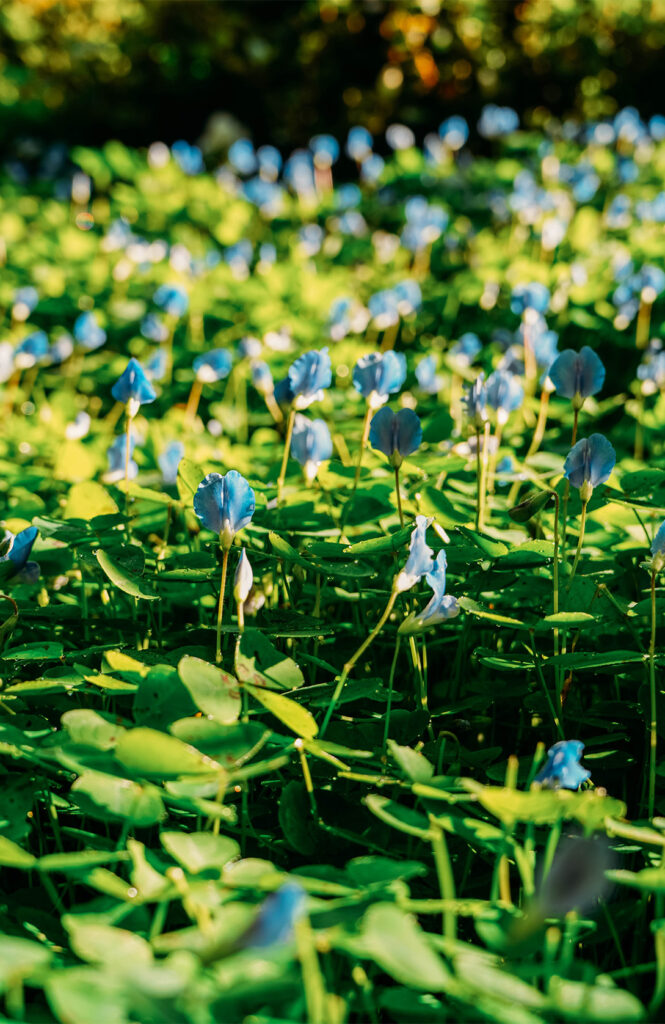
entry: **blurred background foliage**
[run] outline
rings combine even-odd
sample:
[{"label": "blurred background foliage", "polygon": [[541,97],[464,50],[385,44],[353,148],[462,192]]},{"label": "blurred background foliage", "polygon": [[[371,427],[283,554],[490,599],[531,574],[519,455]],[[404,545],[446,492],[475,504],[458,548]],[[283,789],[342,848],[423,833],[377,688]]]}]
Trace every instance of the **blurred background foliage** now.
[{"label": "blurred background foliage", "polygon": [[343,137],[351,124],[362,124],[377,135],[392,121],[403,121],[424,134],[444,116],[457,112],[474,121],[485,102],[507,104],[536,124],[549,111],[560,117],[573,112],[594,120],[632,103],[647,117],[661,104],[662,51],[665,40],[665,0],[424,0],[330,0],[218,2],[151,0],[4,0],[0,6],[0,144],[15,146],[30,137],[93,145],[114,136],[129,144],[201,138],[212,150],[242,129],[258,140],[286,148],[304,144],[313,133],[324,131]]}]

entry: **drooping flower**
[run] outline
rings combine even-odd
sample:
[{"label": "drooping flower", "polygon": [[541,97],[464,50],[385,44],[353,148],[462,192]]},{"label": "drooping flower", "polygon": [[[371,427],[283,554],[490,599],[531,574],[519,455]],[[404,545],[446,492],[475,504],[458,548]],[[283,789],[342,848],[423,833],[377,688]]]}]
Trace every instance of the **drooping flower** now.
[{"label": "drooping flower", "polygon": [[588,346],[584,346],[578,353],[570,349],[565,350],[560,353],[549,368],[549,376],[557,391],[562,396],[572,400],[573,406],[579,409],[586,398],[595,394],[602,388],[605,377],[605,367],[597,354]]},{"label": "drooping flower", "polygon": [[369,440],[372,447],[386,455],[393,467],[398,468],[405,457],[414,453],[420,446],[422,439],[422,429],[419,417],[411,409],[405,408],[395,413],[388,407],[384,405],[373,417],[370,424]]},{"label": "drooping flower", "polygon": [[0,545],[0,579],[7,579],[22,573],[28,570],[29,582],[35,574],[29,570],[31,566],[36,567],[38,575],[39,566],[28,561],[33,546],[38,534],[37,528],[33,526],[24,529],[16,535],[6,529]]},{"label": "drooping flower", "polygon": [[197,380],[206,383],[214,383],[227,377],[230,372],[232,364],[231,356],[226,350],[217,348],[197,357],[193,362],[193,366]]},{"label": "drooping flower", "polygon": [[265,395],[272,394],[275,389],[272,374],[268,365],[265,361],[256,360],[251,363],[251,377],[253,385],[260,394]]},{"label": "drooping flower", "polygon": [[546,764],[536,776],[534,781],[546,787],[555,789],[562,788],[576,790],[590,777],[590,771],[581,767],[580,762],[585,745],[579,740],[561,740],[548,749],[548,758]]},{"label": "drooping flower", "polygon": [[180,318],[187,312],[189,305],[189,298],[187,292],[181,286],[170,284],[165,284],[158,287],[153,296],[153,301],[169,315],[175,318]]},{"label": "drooping flower", "polygon": [[329,429],[325,421],[321,419],[310,420],[305,416],[298,413],[295,418],[292,436],[290,453],[292,457],[296,459],[303,468],[307,480],[310,484],[316,477],[320,464],[332,456],[333,447]]},{"label": "drooping flower", "polygon": [[583,501],[588,501],[594,488],[607,481],[616,463],[616,453],[611,443],[602,434],[596,433],[587,438],[582,439],[573,446],[567,456],[564,465],[564,474],[572,486],[580,489],[580,495]]},{"label": "drooping flower", "polygon": [[354,368],[352,377],[355,390],[368,400],[370,408],[377,409],[387,401],[390,394],[398,392],[402,386],[406,377],[406,359],[404,355],[390,350],[384,353],[374,352],[360,358]]},{"label": "drooping flower", "polygon": [[243,546],[241,553],[236,569],[234,579],[234,587],[233,591],[236,602],[240,604],[244,604],[253,586],[253,571],[244,547]]},{"label": "drooping flower", "polygon": [[94,312],[87,311],[80,314],[75,321],[73,331],[75,340],[86,349],[91,350],[95,350],[103,345],[107,336],[105,331],[100,325]]},{"label": "drooping flower", "polygon": [[420,390],[427,394],[437,394],[441,389],[443,382],[442,377],[436,373],[437,363],[437,358],[433,355],[429,355],[420,360],[415,370],[415,374]]},{"label": "drooping flower", "polygon": [[506,423],[511,412],[515,411],[522,403],[524,395],[524,390],[519,378],[512,374],[502,370],[496,370],[489,377],[485,386],[487,404],[496,411],[498,422],[502,425]]},{"label": "drooping flower", "polygon": [[446,578],[447,558],[443,548],[437,555],[432,568],[426,575],[426,581],[433,591],[433,596],[420,614],[411,613],[399,628],[399,633],[411,633],[420,631],[459,615],[460,607],[456,598],[446,594]]},{"label": "drooping flower", "polygon": [[426,531],[434,519],[420,515],[416,515],[416,524],[411,535],[409,554],[404,568],[395,578],[393,586],[396,591],[401,593],[411,588],[425,575],[434,569],[433,552],[426,542]]},{"label": "drooping flower", "polygon": [[156,400],[156,392],[140,363],[132,356],[120,377],[112,387],[111,392],[113,397],[127,406],[128,415],[133,418],[142,404],[148,404]]},{"label": "drooping flower", "polygon": [[324,347],[320,350],[314,350],[305,353],[292,363],[288,371],[288,383],[293,396],[293,405],[298,410],[303,410],[316,401],[321,401],[323,397],[323,391],[331,385],[332,379],[331,361],[328,352],[328,348]]},{"label": "drooping flower", "polygon": [[250,523],[255,510],[255,494],[246,479],[237,471],[231,470],[224,475],[214,472],[207,475],[200,483],[194,496],[194,512],[206,528],[219,535],[223,547],[227,549],[231,546],[235,534]]},{"label": "drooping flower", "polygon": [[242,948],[263,948],[286,943],[292,941],[296,922],[304,915],[306,902],[306,892],[298,882],[287,882],[276,891],[268,896],[260,908],[256,918],[239,943]]},{"label": "drooping flower", "polygon": [[[127,434],[122,434],[117,437],[109,447],[107,451],[107,456],[109,467],[106,479],[110,482],[115,482],[125,477],[127,446]],[[132,457],[135,445],[134,437],[130,437],[129,448],[128,479],[134,479],[138,473],[138,466]]]},{"label": "drooping flower", "polygon": [[158,464],[161,471],[164,483],[168,485],[172,485],[176,483],[179,463],[184,456],[184,446],[182,442],[177,440],[172,440],[166,447],[158,457]]},{"label": "drooping flower", "polygon": [[486,407],[487,397],[486,388],[483,371],[477,377],[472,383],[467,386],[466,393],[463,398],[469,420],[473,427],[477,430],[482,429],[487,419],[487,412]]},{"label": "drooping flower", "polygon": [[163,343],[169,338],[169,330],[167,326],[157,314],[153,313],[147,313],[141,321],[141,334],[148,340],[158,343]]}]

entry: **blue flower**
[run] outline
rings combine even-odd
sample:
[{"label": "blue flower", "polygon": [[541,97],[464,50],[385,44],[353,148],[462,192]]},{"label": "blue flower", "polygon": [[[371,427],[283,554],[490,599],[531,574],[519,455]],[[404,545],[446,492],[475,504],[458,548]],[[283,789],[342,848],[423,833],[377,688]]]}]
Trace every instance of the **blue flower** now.
[{"label": "blue flower", "polygon": [[256,155],[258,160],[259,170],[261,177],[268,181],[275,181],[281,169],[282,163],[282,158],[280,152],[274,147],[270,145],[263,145],[257,151]]},{"label": "blue flower", "polygon": [[[125,470],[127,447],[127,437],[125,433],[117,437],[107,450],[107,456],[109,467],[107,479],[111,482],[125,478]],[[138,466],[132,457],[135,445],[135,440],[131,436],[129,444],[129,453],[130,457],[128,469],[128,473],[129,479],[134,479],[138,473]]]},{"label": "blue flower", "polygon": [[386,455],[393,467],[398,468],[405,457],[414,453],[420,446],[422,439],[422,429],[419,418],[413,410],[405,408],[396,413],[385,405],[373,417],[370,424],[369,440],[372,447]]},{"label": "blue flower", "polygon": [[580,408],[586,398],[595,394],[602,388],[605,377],[605,367],[597,354],[589,346],[584,346],[578,353],[570,349],[565,350],[559,354],[549,369],[549,376],[558,393],[564,397],[572,400],[574,407]]},{"label": "blue flower", "polygon": [[484,372],[481,372],[475,380],[471,384],[467,385],[466,392],[463,398],[469,420],[476,430],[483,426],[487,418],[486,404],[487,398],[485,381],[484,380]]},{"label": "blue flower", "polygon": [[284,408],[288,408],[292,405],[295,396],[288,376],[274,384],[274,395],[275,399],[280,406]]},{"label": "blue flower", "polygon": [[260,394],[267,395],[274,393],[274,386],[272,374],[268,365],[265,361],[256,360],[251,363],[251,377],[253,385]]},{"label": "blue flower", "polygon": [[[233,142],[229,148],[228,153],[228,158],[230,163],[237,172],[243,175],[250,175],[257,169],[258,161],[252,142],[246,138],[240,138]],[[279,158],[278,170],[281,163],[281,158]]]},{"label": "blue flower", "polygon": [[451,357],[465,366],[469,366],[474,359],[482,349],[482,343],[475,332],[465,332],[453,346],[450,352]]},{"label": "blue flower", "polygon": [[153,299],[156,305],[163,309],[168,315],[179,318],[187,312],[189,305],[189,300],[187,292],[181,287],[176,285],[165,284],[158,287],[154,294]]},{"label": "blue flower", "polygon": [[51,365],[60,365],[68,359],[72,354],[74,350],[74,343],[72,337],[66,333],[62,333],[50,347],[49,352],[49,361]]},{"label": "blue flower", "polygon": [[506,424],[510,413],[516,410],[522,403],[524,395],[524,389],[518,378],[512,374],[502,370],[496,370],[489,377],[485,386],[487,404],[496,411],[498,423]]},{"label": "blue flower", "polygon": [[0,556],[0,563],[6,563],[3,574],[4,578],[20,573],[26,566],[38,532],[36,527],[32,526],[24,529],[15,535],[7,529],[0,545],[2,552]]},{"label": "blue flower", "polygon": [[366,128],[359,126],[351,127],[347,136],[346,147],[346,151],[350,158],[360,163],[370,156],[372,149],[372,136]]},{"label": "blue flower", "polygon": [[292,436],[290,454],[303,467],[307,481],[311,483],[316,476],[321,462],[330,459],[332,455],[333,447],[329,429],[325,421],[320,419],[310,421],[307,417],[298,413],[295,418]]},{"label": "blue flower", "polygon": [[84,347],[89,350],[93,350],[99,348],[106,340],[106,333],[98,322],[94,312],[88,311],[80,314],[75,321],[73,331],[75,340]]},{"label": "blue flower", "polygon": [[411,251],[418,251],[433,243],[447,227],[449,219],[447,212],[441,207],[434,204],[429,204],[424,196],[413,196],[405,203],[406,224],[401,236],[402,246]]},{"label": "blue flower", "polygon": [[163,348],[157,348],[149,358],[145,367],[146,376],[151,380],[160,381],[165,377],[168,367],[168,352]]},{"label": "blue flower", "polygon": [[416,367],[415,373],[419,388],[426,394],[436,394],[441,390],[442,382],[442,378],[436,372],[437,360],[434,355],[430,355],[423,358]]},{"label": "blue flower", "polygon": [[512,312],[521,316],[528,309],[534,310],[542,315],[547,311],[550,301],[550,293],[547,287],[537,282],[517,286],[513,289],[510,303]]},{"label": "blue flower", "polygon": [[246,479],[237,471],[231,470],[224,475],[214,472],[207,475],[199,485],[194,496],[194,512],[206,528],[219,535],[224,548],[230,548],[235,534],[250,522],[255,510],[255,494]]},{"label": "blue flower", "polygon": [[399,314],[403,316],[407,316],[417,311],[422,304],[422,293],[420,287],[416,281],[407,278],[395,285],[392,291],[397,300],[397,306]]},{"label": "blue flower", "polygon": [[128,414],[133,418],[142,404],[148,404],[154,401],[156,397],[155,390],[145,373],[140,363],[132,356],[123,373],[113,386],[111,390],[112,396],[117,400],[128,406]]},{"label": "blue flower", "polygon": [[154,342],[161,343],[167,340],[169,336],[169,329],[160,317],[154,313],[148,313],[142,318],[140,329],[143,336],[147,339]]},{"label": "blue flower", "polygon": [[395,290],[382,290],[372,295],[368,302],[368,308],[377,328],[382,331],[398,323],[400,317],[399,304],[399,300]]},{"label": "blue flower", "polygon": [[458,115],[453,115],[442,122],[438,128],[439,135],[449,149],[456,151],[462,148],[468,139],[469,133],[469,128],[465,119]]},{"label": "blue flower", "polygon": [[362,181],[374,184],[378,181],[385,167],[385,161],[379,154],[371,153],[363,159],[360,168],[360,175]]},{"label": "blue flower", "polygon": [[374,352],[360,358],[354,368],[352,376],[354,388],[368,401],[371,408],[378,408],[388,400],[389,395],[398,392],[404,383],[406,376],[406,359],[404,355],[390,350],[383,353]]},{"label": "blue flower", "polygon": [[564,465],[564,474],[572,486],[580,489],[582,501],[588,501],[593,488],[605,482],[609,477],[616,463],[616,453],[611,443],[602,434],[594,433],[589,438],[578,441],[571,449],[566,458]]},{"label": "blue flower", "polygon": [[232,360],[230,355],[225,349],[214,349],[204,354],[199,356],[194,360],[193,365],[197,380],[206,383],[214,383],[228,376],[230,372],[232,364]]},{"label": "blue flower", "polygon": [[185,450],[183,443],[177,440],[172,440],[158,457],[158,462],[164,483],[168,485],[172,485],[176,483],[177,479],[178,466],[184,455]]},{"label": "blue flower", "polygon": [[304,353],[290,367],[288,371],[288,378],[290,389],[294,396],[293,401],[296,409],[302,410],[312,403],[323,399],[323,390],[331,386],[332,378],[331,362],[328,352],[328,348],[324,347],[320,350],[315,350]]},{"label": "blue flower", "polygon": [[651,552],[653,556],[665,554],[665,521],[655,534],[651,547]]},{"label": "blue flower", "polygon": [[548,758],[546,764],[536,776],[534,781],[546,787],[555,789],[562,788],[576,790],[590,777],[590,771],[583,769],[579,763],[585,746],[580,740],[561,740],[548,749]]},{"label": "blue flower", "polygon": [[184,140],[178,140],[170,147],[173,157],[183,172],[188,175],[195,175],[201,173],[204,169],[203,157],[200,148],[194,145],[191,145]]},{"label": "blue flower", "polygon": [[306,895],[304,888],[298,882],[287,882],[279,889],[267,897],[259,910],[257,917],[240,941],[242,948],[264,948],[292,941],[297,920],[303,916],[305,911]]},{"label": "blue flower", "polygon": [[39,294],[36,288],[29,285],[18,288],[14,294],[14,307],[12,314],[15,319],[20,319],[25,320],[36,307],[39,301]]},{"label": "blue flower", "polygon": [[395,578],[393,586],[399,593],[411,588],[425,575],[432,572],[434,568],[433,551],[426,543],[426,532],[433,519],[421,515],[416,515],[416,525],[412,531],[408,556],[404,568]]},{"label": "blue flower", "polygon": [[41,330],[36,330],[23,338],[16,348],[14,355],[16,367],[20,369],[27,369],[32,367],[43,360],[48,355],[49,349],[49,343],[48,338],[45,332]]},{"label": "blue flower", "polygon": [[446,576],[447,560],[445,551],[441,550],[437,555],[432,568],[426,575],[426,581],[433,591],[433,596],[421,613],[409,615],[399,628],[399,633],[411,633],[420,631],[459,615],[460,607],[456,598],[446,594]]},{"label": "blue flower", "polygon": [[237,603],[242,604],[246,601],[253,586],[253,571],[244,547],[243,546],[241,553],[235,572],[233,593]]},{"label": "blue flower", "polygon": [[333,136],[326,134],[320,134],[311,138],[309,144],[311,150],[314,155],[314,162],[316,167],[322,169],[329,169],[337,160],[339,156],[339,144]]},{"label": "blue flower", "polygon": [[477,126],[479,134],[486,138],[497,138],[511,133],[519,128],[519,117],[515,110],[509,107],[501,107],[491,103],[483,107]]}]

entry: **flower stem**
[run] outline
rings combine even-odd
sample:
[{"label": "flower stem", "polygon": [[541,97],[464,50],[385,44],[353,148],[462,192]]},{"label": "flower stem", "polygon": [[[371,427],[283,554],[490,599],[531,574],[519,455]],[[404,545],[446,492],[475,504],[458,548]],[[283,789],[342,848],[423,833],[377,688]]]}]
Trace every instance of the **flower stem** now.
[{"label": "flower stem", "polygon": [[653,816],[655,804],[656,763],[657,743],[657,696],[655,674],[656,611],[656,574],[652,571],[651,578],[651,629],[649,649],[650,718],[650,753],[648,803],[648,814],[650,820]]},{"label": "flower stem", "polygon": [[526,457],[528,458],[537,452],[542,442],[546,426],[550,393],[548,389],[544,388],[541,393],[538,417],[536,425]]},{"label": "flower stem", "polygon": [[582,509],[579,532],[578,541],[570,578],[568,582],[567,590],[569,591],[572,585],[576,572],[583,544],[585,531],[587,506],[587,502],[582,503]]},{"label": "flower stem", "polygon": [[351,658],[344,666],[323,721],[320,732],[319,737],[323,738],[333,712],[341,694],[345,683],[350,673],[358,660],[376,638],[388,619],[391,613],[398,594],[398,590],[393,590],[388,601],[383,613],[373,629]]},{"label": "flower stem", "polygon": [[185,425],[190,428],[193,424],[197,413],[202,392],[203,382],[199,379],[195,377],[188,399],[185,415]]},{"label": "flower stem", "polygon": [[[455,889],[451,863],[444,832],[434,819],[430,818],[430,840],[432,847],[441,896],[446,905],[455,900]],[[454,940],[456,936],[456,914],[454,910],[447,907],[443,912],[443,933],[446,938]]]},{"label": "flower stem", "polygon": [[575,407],[574,412],[574,417],[572,434],[571,443],[571,448],[575,445],[577,438],[578,427],[579,413],[579,408]]},{"label": "flower stem", "polygon": [[295,418],[296,412],[292,407],[289,413],[286,432],[283,458],[277,485],[277,497],[278,505],[281,501],[282,493],[287,467]]},{"label": "flower stem", "polygon": [[395,488],[397,507],[401,528],[404,528],[404,519],[401,501],[399,474],[399,467],[396,466],[394,470],[395,474]]},{"label": "flower stem", "polygon": [[476,440],[477,448],[476,457],[477,479],[477,499],[476,522],[476,529],[480,531],[484,529],[485,502],[486,496],[486,483],[490,425],[488,420],[485,423],[481,452],[481,439],[479,431],[476,432]]},{"label": "flower stem", "polygon": [[364,451],[368,439],[372,414],[372,409],[368,403],[363,422],[363,428],[362,435],[354,479],[351,496],[352,498],[357,488],[362,468],[362,464]]},{"label": "flower stem", "polygon": [[385,716],[384,721],[383,748],[385,753],[389,732],[390,720],[392,704],[394,678],[401,641],[401,637],[398,633],[396,641],[395,649],[391,666],[388,685],[388,696]]},{"label": "flower stem", "polygon": [[221,629],[223,613],[226,582],[229,554],[229,549],[225,549],[223,553],[220,590],[217,615],[216,644],[216,662],[218,665],[221,661]]}]

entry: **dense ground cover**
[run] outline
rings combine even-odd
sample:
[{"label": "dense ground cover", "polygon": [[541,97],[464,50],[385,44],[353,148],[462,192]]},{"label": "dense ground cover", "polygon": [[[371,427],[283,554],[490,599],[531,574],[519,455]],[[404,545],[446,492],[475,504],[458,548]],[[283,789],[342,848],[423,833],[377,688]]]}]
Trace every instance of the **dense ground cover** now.
[{"label": "dense ground cover", "polygon": [[348,142],[361,182],[332,187],[330,140],[292,157],[282,173],[276,152],[239,144],[216,174],[204,172],[195,148],[77,150],[74,177],[49,177],[49,165],[10,168],[0,194],[3,413],[1,511],[4,522],[0,714],[2,914],[0,979],[7,1018],[65,1022],[435,1020],[636,1020],[657,1012],[665,991],[661,738],[665,721],[658,640],[665,484],[662,435],[665,149],[661,119],[646,125],[630,110],[604,126],[568,126],[555,138],[519,132],[510,112],[489,110],[480,125],[494,156],[473,158],[461,124],[442,126],[419,152],[405,128],[392,129],[393,157],[385,166],[359,132]]}]

